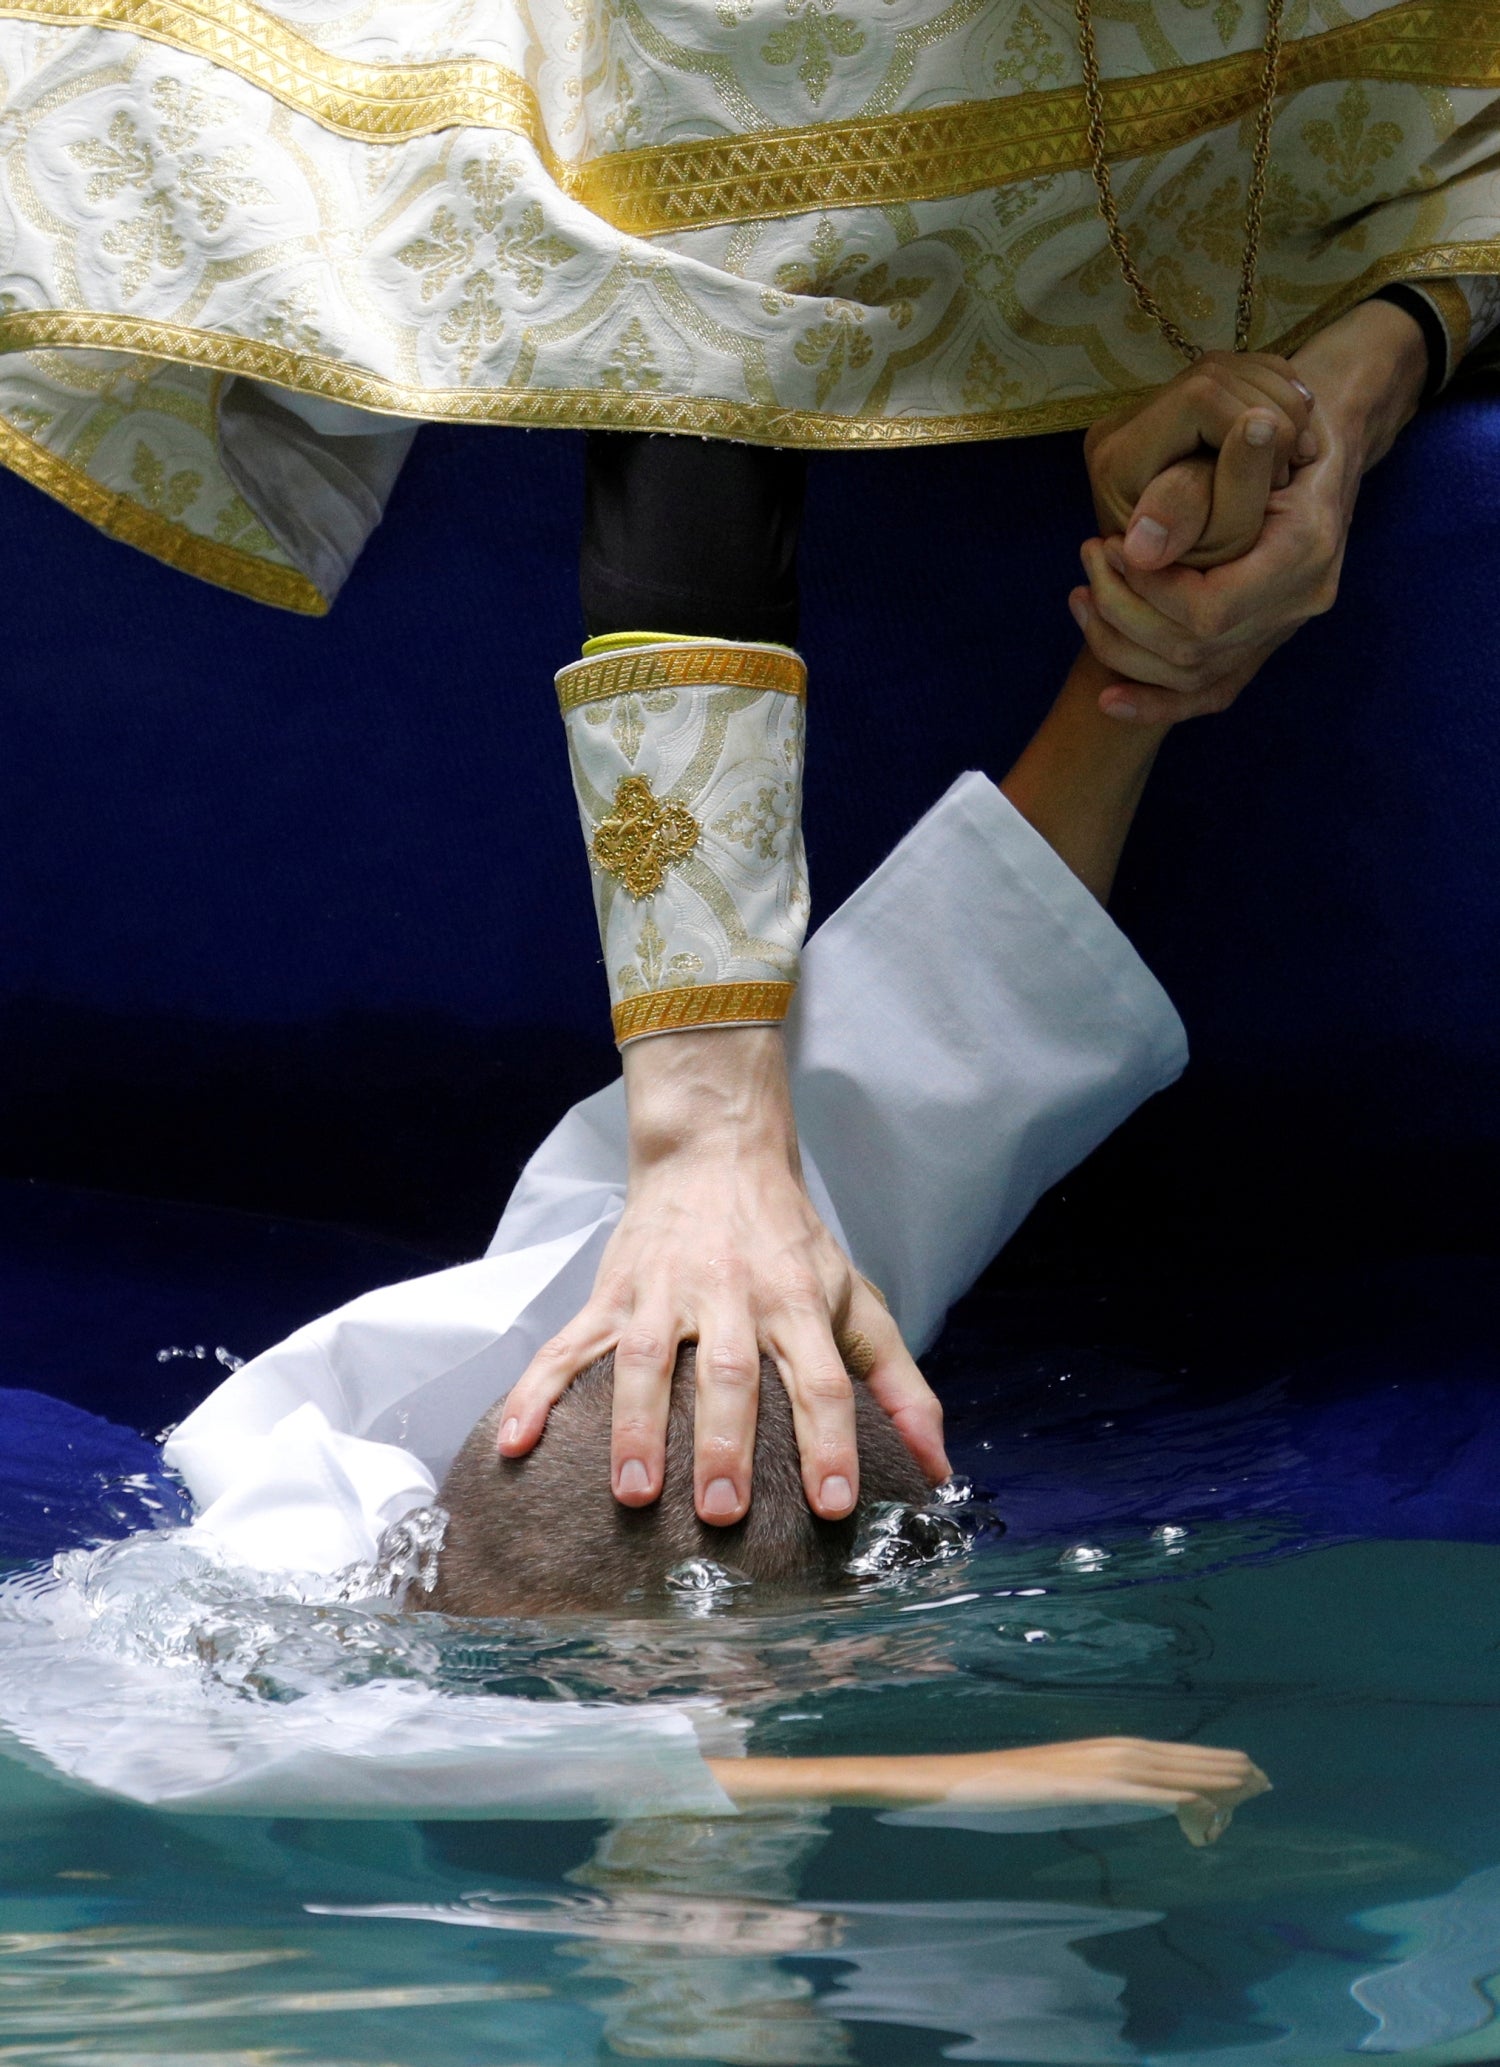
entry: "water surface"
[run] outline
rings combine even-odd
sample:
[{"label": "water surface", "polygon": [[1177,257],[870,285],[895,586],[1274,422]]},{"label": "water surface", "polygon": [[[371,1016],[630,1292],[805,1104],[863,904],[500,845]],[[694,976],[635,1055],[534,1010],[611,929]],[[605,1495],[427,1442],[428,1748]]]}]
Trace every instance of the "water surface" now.
[{"label": "water surface", "polygon": [[1500,1644],[1500,1547],[1435,1542],[1362,1542],[1303,1547],[1292,1531],[1258,1521],[1205,1524],[1175,1538],[1137,1526],[1067,1545],[1000,1543],[847,1599],[765,1613],[752,1603],[687,1601],[631,1624],[444,1627],[372,1607],[247,1606],[217,1647],[252,1699],[295,1700],[303,1681],[416,1670],[452,1687],[615,1699],[633,1686],[721,1694],[755,1715],[756,1751],[957,1750],[1107,1732],[1241,1745],[1275,1781],[1210,1851],[1190,1850],[1170,1820],[999,1836],[848,1811],[620,1824],[359,1823],[169,1816],[110,1805],[0,1761],[0,2057],[7,2061],[423,2063],[564,2067],[622,2057],[711,2062],[1213,2062],[1304,2067],[1361,2052],[1423,2060],[1490,2059],[1500,2048],[1500,1833],[1494,1712]]}]

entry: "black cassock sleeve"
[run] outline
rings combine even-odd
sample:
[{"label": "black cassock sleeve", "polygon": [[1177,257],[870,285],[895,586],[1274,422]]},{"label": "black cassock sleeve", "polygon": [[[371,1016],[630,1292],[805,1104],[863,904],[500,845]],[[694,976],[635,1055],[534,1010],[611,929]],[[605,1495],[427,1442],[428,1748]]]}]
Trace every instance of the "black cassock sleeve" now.
[{"label": "black cassock sleeve", "polygon": [[802,452],[690,437],[594,431],[587,438],[585,502],[579,588],[589,637],[629,630],[795,644],[798,625],[797,547],[803,509],[806,457]]}]

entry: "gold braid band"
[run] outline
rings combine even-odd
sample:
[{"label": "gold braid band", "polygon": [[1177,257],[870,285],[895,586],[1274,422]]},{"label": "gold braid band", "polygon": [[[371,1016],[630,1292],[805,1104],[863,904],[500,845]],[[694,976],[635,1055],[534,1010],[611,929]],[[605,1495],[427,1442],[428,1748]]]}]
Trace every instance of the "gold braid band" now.
[{"label": "gold braid band", "polygon": [[741,646],[719,641],[675,642],[599,654],[562,670],[556,679],[559,704],[564,715],[586,703],[626,695],[637,695],[694,686],[717,686],[769,691],[806,699],[806,668],[799,656],[787,649],[765,646]]},{"label": "gold braid band", "polygon": [[756,982],[692,986],[645,993],[629,997],[612,1007],[612,1021],[618,1045],[645,1035],[719,1026],[778,1023],[787,1015],[796,987],[792,982]]}]

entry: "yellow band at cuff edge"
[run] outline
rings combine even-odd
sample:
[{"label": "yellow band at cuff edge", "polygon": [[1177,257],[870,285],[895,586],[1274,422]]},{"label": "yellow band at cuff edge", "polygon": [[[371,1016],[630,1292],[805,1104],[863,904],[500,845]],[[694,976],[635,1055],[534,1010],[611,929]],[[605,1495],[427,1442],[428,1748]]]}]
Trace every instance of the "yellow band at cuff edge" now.
[{"label": "yellow band at cuff edge", "polygon": [[612,1010],[615,1037],[618,1045],[643,1036],[701,1027],[781,1022],[788,1012],[797,985],[786,981],[750,981],[679,987],[645,993],[621,1000]]},{"label": "yellow band at cuff edge", "polygon": [[798,655],[783,647],[703,641],[615,651],[570,664],[555,677],[559,706],[564,715],[580,706],[622,695],[691,687],[728,687],[782,693],[806,700],[806,667]]}]

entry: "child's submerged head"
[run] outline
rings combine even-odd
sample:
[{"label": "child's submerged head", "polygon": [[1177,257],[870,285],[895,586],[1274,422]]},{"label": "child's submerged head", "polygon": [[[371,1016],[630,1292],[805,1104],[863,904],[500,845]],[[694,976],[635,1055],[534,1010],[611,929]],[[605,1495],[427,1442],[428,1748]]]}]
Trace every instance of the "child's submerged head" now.
[{"label": "child's submerged head", "polygon": [[816,1517],[806,1502],[789,1400],[771,1362],[762,1360],[751,1506],[742,1521],[725,1529],[700,1522],[693,1507],[694,1346],[685,1345],[673,1375],[662,1497],[647,1508],[622,1508],[610,1490],[613,1359],[607,1355],[584,1372],[553,1407],[543,1439],[527,1457],[506,1459],[497,1450],[503,1400],[490,1409],[471,1432],[444,1481],[438,1500],[450,1517],[428,1606],[449,1615],[479,1617],[619,1610],[628,1602],[661,1596],[668,1574],[689,1559],[706,1559],[732,1567],[759,1583],[813,1586],[830,1583],[843,1573],[869,1509],[889,1501],[920,1506],[930,1498],[928,1485],[891,1422],[858,1382],[854,1388],[861,1483],[860,1500],[852,1516],[834,1523]]}]

